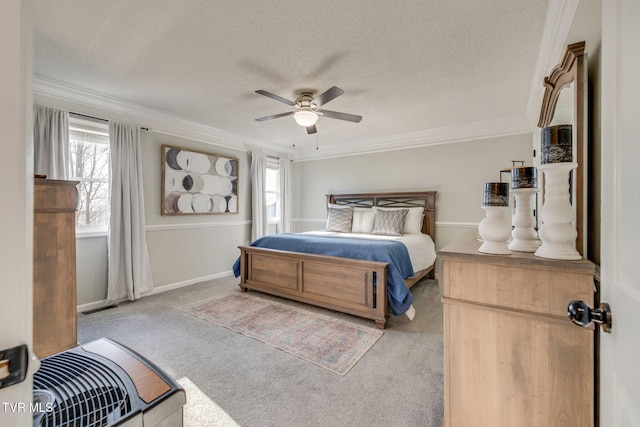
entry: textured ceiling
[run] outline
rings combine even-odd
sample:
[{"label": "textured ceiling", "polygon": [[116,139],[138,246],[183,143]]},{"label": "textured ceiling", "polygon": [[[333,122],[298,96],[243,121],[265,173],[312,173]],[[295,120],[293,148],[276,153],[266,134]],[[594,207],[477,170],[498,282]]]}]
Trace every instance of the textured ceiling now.
[{"label": "textured ceiling", "polygon": [[[531,92],[548,1],[528,0],[401,0],[316,1],[282,0],[275,1],[151,0],[34,0],[34,73],[37,78],[121,100],[244,137],[286,146],[310,144],[330,145],[356,142],[525,114]],[[255,118],[288,111],[292,108],[253,92],[260,88],[292,100],[304,89],[319,93],[335,85],[346,93],[325,105],[327,109],[361,115],[364,119],[358,124],[323,117],[317,122],[318,134],[310,136],[289,117],[256,123]]]}]

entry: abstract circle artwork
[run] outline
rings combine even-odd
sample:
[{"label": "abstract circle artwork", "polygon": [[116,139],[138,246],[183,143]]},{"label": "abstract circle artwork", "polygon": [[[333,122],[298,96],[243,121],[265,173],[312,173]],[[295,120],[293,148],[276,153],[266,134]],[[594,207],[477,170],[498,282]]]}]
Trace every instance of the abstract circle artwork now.
[{"label": "abstract circle artwork", "polygon": [[205,153],[164,145],[162,149],[162,201],[161,214],[167,215],[210,214],[238,213],[238,172],[239,160],[218,155]]}]

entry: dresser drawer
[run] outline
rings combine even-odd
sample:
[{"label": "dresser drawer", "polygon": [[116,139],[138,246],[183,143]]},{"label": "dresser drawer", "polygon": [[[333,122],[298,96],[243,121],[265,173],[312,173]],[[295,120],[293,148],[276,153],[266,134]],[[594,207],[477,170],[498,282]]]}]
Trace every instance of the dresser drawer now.
[{"label": "dresser drawer", "polygon": [[566,269],[552,269],[527,265],[492,263],[450,259],[445,259],[443,263],[444,276],[443,297],[451,299],[508,309],[556,316],[567,318],[567,304],[572,300],[582,300],[594,305],[594,289],[593,274],[585,273],[584,269],[573,270],[569,261]]}]

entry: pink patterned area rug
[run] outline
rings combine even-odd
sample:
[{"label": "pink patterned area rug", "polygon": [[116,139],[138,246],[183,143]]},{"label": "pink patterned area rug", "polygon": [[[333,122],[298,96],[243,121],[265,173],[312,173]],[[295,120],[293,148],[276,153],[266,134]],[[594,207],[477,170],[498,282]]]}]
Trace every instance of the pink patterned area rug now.
[{"label": "pink patterned area rug", "polygon": [[383,334],[382,330],[355,324],[265,299],[250,293],[230,292],[196,303],[180,307],[180,309],[210,322],[240,333],[282,350],[341,375],[346,374]]}]

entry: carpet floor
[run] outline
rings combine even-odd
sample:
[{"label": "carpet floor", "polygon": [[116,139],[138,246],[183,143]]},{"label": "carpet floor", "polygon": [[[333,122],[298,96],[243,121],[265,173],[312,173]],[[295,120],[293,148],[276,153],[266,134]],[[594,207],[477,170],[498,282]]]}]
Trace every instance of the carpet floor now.
[{"label": "carpet floor", "polygon": [[[176,379],[187,378],[196,389],[225,414],[225,423],[217,423],[212,419],[212,425],[271,426],[441,426],[444,412],[442,309],[437,281],[424,279],[412,287],[416,317],[412,322],[405,316],[390,316],[383,335],[345,376],[341,376],[292,355],[221,326],[213,325],[179,308],[239,289],[236,278],[226,277],[147,297],[132,303],[123,303],[115,308],[78,316],[78,339],[81,344],[103,337],[109,337],[140,353]],[[266,299],[358,325],[375,328],[375,322],[254,292],[249,292]],[[198,405],[200,416],[209,410]]]},{"label": "carpet floor", "polygon": [[205,394],[187,377],[184,377],[176,380],[185,390],[187,402],[183,409],[183,427],[239,427],[239,425],[220,407]]}]

